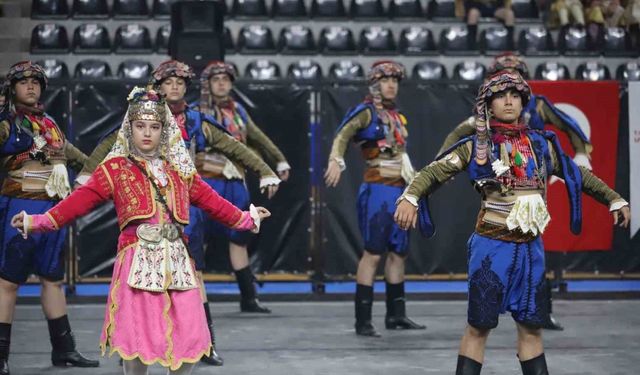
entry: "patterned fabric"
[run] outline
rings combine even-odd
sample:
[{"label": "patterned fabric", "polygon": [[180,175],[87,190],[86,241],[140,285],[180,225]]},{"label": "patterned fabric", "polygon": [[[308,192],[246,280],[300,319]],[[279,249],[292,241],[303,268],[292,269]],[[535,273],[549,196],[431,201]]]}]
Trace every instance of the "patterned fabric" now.
[{"label": "patterned fabric", "polygon": [[492,76],[497,73],[504,70],[511,71],[515,71],[521,75],[525,79],[529,79],[529,70],[527,65],[523,59],[519,56],[511,52],[507,52],[496,57],[487,70],[487,75],[488,77]]},{"label": "patterned fabric", "polygon": [[474,111],[476,118],[475,124],[477,137],[476,148],[476,160],[482,164],[487,160],[489,144],[489,131],[488,127],[489,115],[488,107],[492,97],[497,94],[510,89],[516,89],[522,96],[522,103],[524,107],[527,104],[531,95],[531,91],[529,86],[525,80],[517,73],[507,72],[501,72],[487,79],[480,88],[476,99]]},{"label": "patterned fabric", "polygon": [[491,239],[474,233],[468,241],[469,268],[468,323],[475,327],[483,329],[491,329],[497,327],[499,315],[508,311],[516,322],[535,328],[541,327],[548,317],[548,307],[546,301],[544,254],[541,238],[525,243],[516,243]]},{"label": "patterned fabric", "polygon": [[393,215],[395,210],[395,202],[399,198],[403,191],[403,187],[382,185],[383,184],[363,183],[360,188],[357,204],[358,220],[360,229],[364,242],[364,249],[374,254],[384,254],[387,250],[404,256],[409,251],[408,244],[409,243],[408,232],[400,229],[393,219]]},{"label": "patterned fabric", "polygon": [[150,90],[146,90],[136,86],[131,92],[128,99],[130,103],[129,107],[119,131],[116,142],[107,156],[104,161],[118,157],[127,157],[132,154],[136,154],[131,141],[131,127],[130,110],[138,108],[148,106],[147,108],[157,108],[159,102],[164,104],[164,110],[162,111],[163,133],[162,140],[159,151],[160,156],[167,160],[172,168],[183,178],[188,179],[192,178],[197,172],[189,152],[186,148],[182,137],[182,133],[177,124],[175,119],[167,105],[161,97],[156,100],[157,92]]},{"label": "patterned fabric", "polygon": [[[227,74],[232,82],[237,78],[237,73],[233,65],[220,61],[212,61],[204,69],[200,76],[201,91],[200,100],[200,111],[209,114],[213,113],[215,105],[208,81],[212,77],[219,74]],[[231,106],[234,102],[229,98],[228,101]]]},{"label": "patterned fabric", "polygon": [[[9,89],[11,85],[18,81],[23,79],[32,77],[38,79],[40,82],[42,92],[46,89],[48,83],[48,79],[45,71],[41,66],[30,61],[23,61],[15,64],[10,67],[8,72],[6,76],[7,84],[5,89]],[[5,96],[9,97],[8,91]]]},{"label": "patterned fabric", "polygon": [[378,81],[384,77],[396,77],[399,81],[405,78],[406,72],[404,66],[400,63],[392,61],[384,60],[386,61],[379,61],[374,63],[368,73],[367,77],[370,84],[372,84]]},{"label": "patterned fabric", "polygon": [[[395,108],[395,102],[392,100],[383,98],[381,91],[380,80],[385,77],[394,77],[400,82],[406,75],[404,66],[402,64],[391,61],[380,61],[373,64],[368,74],[369,88],[369,92],[370,94],[367,100],[372,102],[377,110],[382,112],[385,108],[390,109]],[[384,117],[385,113],[381,113],[382,117]]]},{"label": "patterned fabric", "polygon": [[161,84],[164,79],[171,77],[176,77],[184,79],[188,86],[191,80],[195,75],[191,67],[185,63],[175,60],[169,60],[160,64],[152,73],[153,82],[156,86]]}]

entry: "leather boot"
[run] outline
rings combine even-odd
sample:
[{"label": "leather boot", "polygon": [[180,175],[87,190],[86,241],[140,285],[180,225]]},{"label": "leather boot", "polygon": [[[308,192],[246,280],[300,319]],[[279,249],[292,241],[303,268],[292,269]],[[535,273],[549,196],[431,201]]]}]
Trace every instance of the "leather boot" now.
[{"label": "leather boot", "polygon": [[404,282],[396,284],[391,284],[387,282],[386,285],[386,302],[387,312],[385,318],[385,329],[426,329],[426,326],[418,324],[406,316],[406,303],[404,289]]},{"label": "leather boot", "polygon": [[204,308],[209,330],[210,335],[212,344],[212,348],[208,356],[206,355],[201,358],[201,362],[211,365],[216,366],[223,366],[223,360],[217,352],[216,347],[214,327],[208,303],[204,303]]},{"label": "leather boot", "polygon": [[455,375],[480,375],[482,366],[482,364],[470,358],[460,355],[459,354],[456,371]]},{"label": "leather boot", "polygon": [[240,291],[241,296],[240,307],[242,312],[263,313],[271,313],[271,310],[261,304],[257,297],[257,291],[254,283],[256,280],[249,266],[248,266],[240,270],[234,271]]},{"label": "leather boot", "polygon": [[356,334],[358,335],[372,337],[380,337],[380,334],[376,330],[372,323],[373,287],[357,284],[355,300],[355,315],[356,321],[355,326]]},{"label": "leather boot", "polygon": [[10,347],[11,327],[11,323],[0,323],[0,375],[8,375],[10,374],[8,362]]},{"label": "leather boot", "polygon": [[547,368],[546,359],[543,352],[541,355],[535,358],[525,361],[520,362],[522,370],[522,375],[550,375]]},{"label": "leather boot", "polygon": [[76,346],[74,337],[70,327],[67,315],[64,316],[59,318],[48,320],[50,339],[52,346],[51,360],[54,366],[60,366],[64,367],[68,365],[76,367],[98,367],[100,363],[96,360],[89,360],[76,350]]},{"label": "leather boot", "polygon": [[548,303],[548,309],[549,315],[547,320],[542,328],[549,330],[564,331],[564,328],[557,320],[552,314],[553,309],[552,306],[553,301],[552,294],[552,282],[546,278],[546,283]]}]

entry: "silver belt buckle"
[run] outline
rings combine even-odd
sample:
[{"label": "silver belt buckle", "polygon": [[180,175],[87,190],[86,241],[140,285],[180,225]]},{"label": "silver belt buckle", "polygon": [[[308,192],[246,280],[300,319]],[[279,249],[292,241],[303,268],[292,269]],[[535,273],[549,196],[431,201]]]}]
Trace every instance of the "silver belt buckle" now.
[{"label": "silver belt buckle", "polygon": [[162,229],[162,233],[163,237],[170,241],[174,241],[179,238],[180,234],[180,232],[175,224],[163,224]]}]

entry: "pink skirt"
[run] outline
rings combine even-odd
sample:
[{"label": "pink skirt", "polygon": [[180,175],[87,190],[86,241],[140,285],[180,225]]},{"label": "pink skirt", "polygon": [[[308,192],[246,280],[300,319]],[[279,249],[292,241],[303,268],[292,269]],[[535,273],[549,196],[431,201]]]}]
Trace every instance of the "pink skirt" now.
[{"label": "pink skirt", "polygon": [[138,358],[146,365],[158,363],[173,370],[180,368],[183,363],[196,363],[204,355],[208,355],[212,345],[204,311],[199,288],[185,291],[169,290],[165,292],[149,292],[129,287],[127,281],[134,253],[134,244],[126,247],[118,253],[115,264],[106,307],[105,319],[101,335],[100,346],[103,356],[109,349],[109,356],[116,352],[125,360]]}]

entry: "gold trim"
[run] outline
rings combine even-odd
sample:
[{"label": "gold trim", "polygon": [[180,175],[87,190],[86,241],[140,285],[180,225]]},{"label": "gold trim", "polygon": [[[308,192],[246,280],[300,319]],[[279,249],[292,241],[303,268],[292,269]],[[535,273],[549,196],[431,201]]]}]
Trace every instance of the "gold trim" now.
[{"label": "gold trim", "polygon": [[104,164],[107,161],[105,160],[98,166],[101,168],[102,168],[104,174],[111,187],[111,192],[113,195],[115,190],[113,181],[110,176],[109,172]]},{"label": "gold trim", "polygon": [[60,229],[60,227],[58,223],[50,213],[48,210],[45,214],[49,219],[53,225],[56,231]]}]

